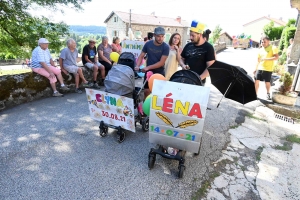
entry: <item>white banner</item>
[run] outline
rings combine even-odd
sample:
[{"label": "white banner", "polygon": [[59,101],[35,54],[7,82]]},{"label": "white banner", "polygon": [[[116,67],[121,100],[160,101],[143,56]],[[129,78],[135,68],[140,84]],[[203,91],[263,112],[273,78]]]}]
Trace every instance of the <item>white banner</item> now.
[{"label": "white banner", "polygon": [[116,126],[120,126],[124,129],[135,132],[134,113],[134,108],[133,99],[113,94],[108,93],[103,91],[95,90],[86,88],[86,92],[89,108],[91,118],[98,121],[102,121],[110,125]]},{"label": "white banner", "polygon": [[140,54],[143,48],[144,44],[144,42],[142,41],[135,41],[129,40],[126,40],[122,41],[122,52],[130,52],[134,54],[136,59],[137,59]]},{"label": "white banner", "polygon": [[168,146],[192,152],[197,153],[199,149],[206,112],[209,96],[210,89],[206,87],[192,85],[159,80],[154,80],[150,110],[149,139],[150,142]]}]

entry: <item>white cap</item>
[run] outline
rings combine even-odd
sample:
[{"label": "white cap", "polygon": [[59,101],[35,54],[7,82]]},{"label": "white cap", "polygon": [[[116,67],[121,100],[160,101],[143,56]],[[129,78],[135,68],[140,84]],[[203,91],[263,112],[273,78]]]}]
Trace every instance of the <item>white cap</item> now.
[{"label": "white cap", "polygon": [[46,44],[51,43],[45,38],[41,38],[38,40],[38,44]]}]

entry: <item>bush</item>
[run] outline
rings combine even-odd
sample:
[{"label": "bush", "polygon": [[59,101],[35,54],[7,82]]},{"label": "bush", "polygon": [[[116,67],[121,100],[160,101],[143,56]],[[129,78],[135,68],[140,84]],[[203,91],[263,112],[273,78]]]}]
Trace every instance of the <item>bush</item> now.
[{"label": "bush", "polygon": [[280,57],[279,55],[278,64],[281,65],[285,64],[286,60],[287,60],[287,56],[285,50]]},{"label": "bush", "polygon": [[282,34],[280,40],[279,46],[279,50],[281,50],[281,51],[289,46],[289,40],[290,38],[294,38],[295,33],[296,29],[296,27],[286,27],[282,32]]},{"label": "bush", "polygon": [[279,74],[277,75],[282,75],[284,72],[284,66],[279,64],[278,64],[274,66],[273,72]]},{"label": "bush", "polygon": [[279,90],[281,94],[286,95],[288,94],[291,89],[293,80],[293,76],[288,72],[287,72],[280,78],[280,82],[282,82],[282,84]]}]

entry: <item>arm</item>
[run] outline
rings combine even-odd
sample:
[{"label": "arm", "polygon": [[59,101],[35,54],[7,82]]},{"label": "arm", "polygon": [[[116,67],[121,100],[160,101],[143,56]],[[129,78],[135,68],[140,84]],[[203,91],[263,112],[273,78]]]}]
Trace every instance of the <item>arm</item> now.
[{"label": "arm", "polygon": [[258,57],[258,61],[256,65],[255,71],[253,72],[255,75],[258,68],[259,64],[261,61],[260,57]]},{"label": "arm", "polygon": [[186,65],[184,63],[185,59],[181,57],[180,61],[179,59],[179,64],[183,69],[187,69]]},{"label": "arm", "polygon": [[143,59],[146,53],[142,51],[141,52],[141,53],[138,58],[137,61],[136,65],[135,70],[138,71],[140,66],[141,66]]},{"label": "arm", "polygon": [[[200,76],[201,80],[202,80],[209,76],[209,73],[207,69],[205,69],[205,70]],[[215,61],[216,60],[213,60],[206,62],[207,68],[211,66]]]},{"label": "arm", "polygon": [[143,71],[147,71],[151,70],[164,66],[166,60],[168,56],[163,55],[160,60],[160,61],[152,65],[148,66],[143,69]]},{"label": "arm", "polygon": [[51,57],[50,62],[51,66],[52,66],[56,67],[54,62]]},{"label": "arm", "polygon": [[84,59],[89,63],[93,63],[92,64],[94,63],[90,60],[89,61],[88,55],[84,55]]},{"label": "arm", "polygon": [[68,74],[68,72],[64,69],[63,64],[63,60],[60,56],[59,60],[59,64],[62,72],[64,72],[67,76]]},{"label": "arm", "polygon": [[278,54],[273,54],[273,57],[268,58],[264,58],[260,60],[262,61],[267,61],[278,60],[278,56],[279,58]]}]

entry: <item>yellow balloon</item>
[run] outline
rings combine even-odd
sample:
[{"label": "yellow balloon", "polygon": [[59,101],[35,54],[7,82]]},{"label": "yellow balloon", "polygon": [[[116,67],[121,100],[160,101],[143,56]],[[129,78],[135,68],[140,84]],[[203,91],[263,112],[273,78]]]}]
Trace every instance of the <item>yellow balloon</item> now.
[{"label": "yellow balloon", "polygon": [[110,59],[114,62],[118,62],[119,56],[120,55],[116,52],[112,52],[110,55]]}]

